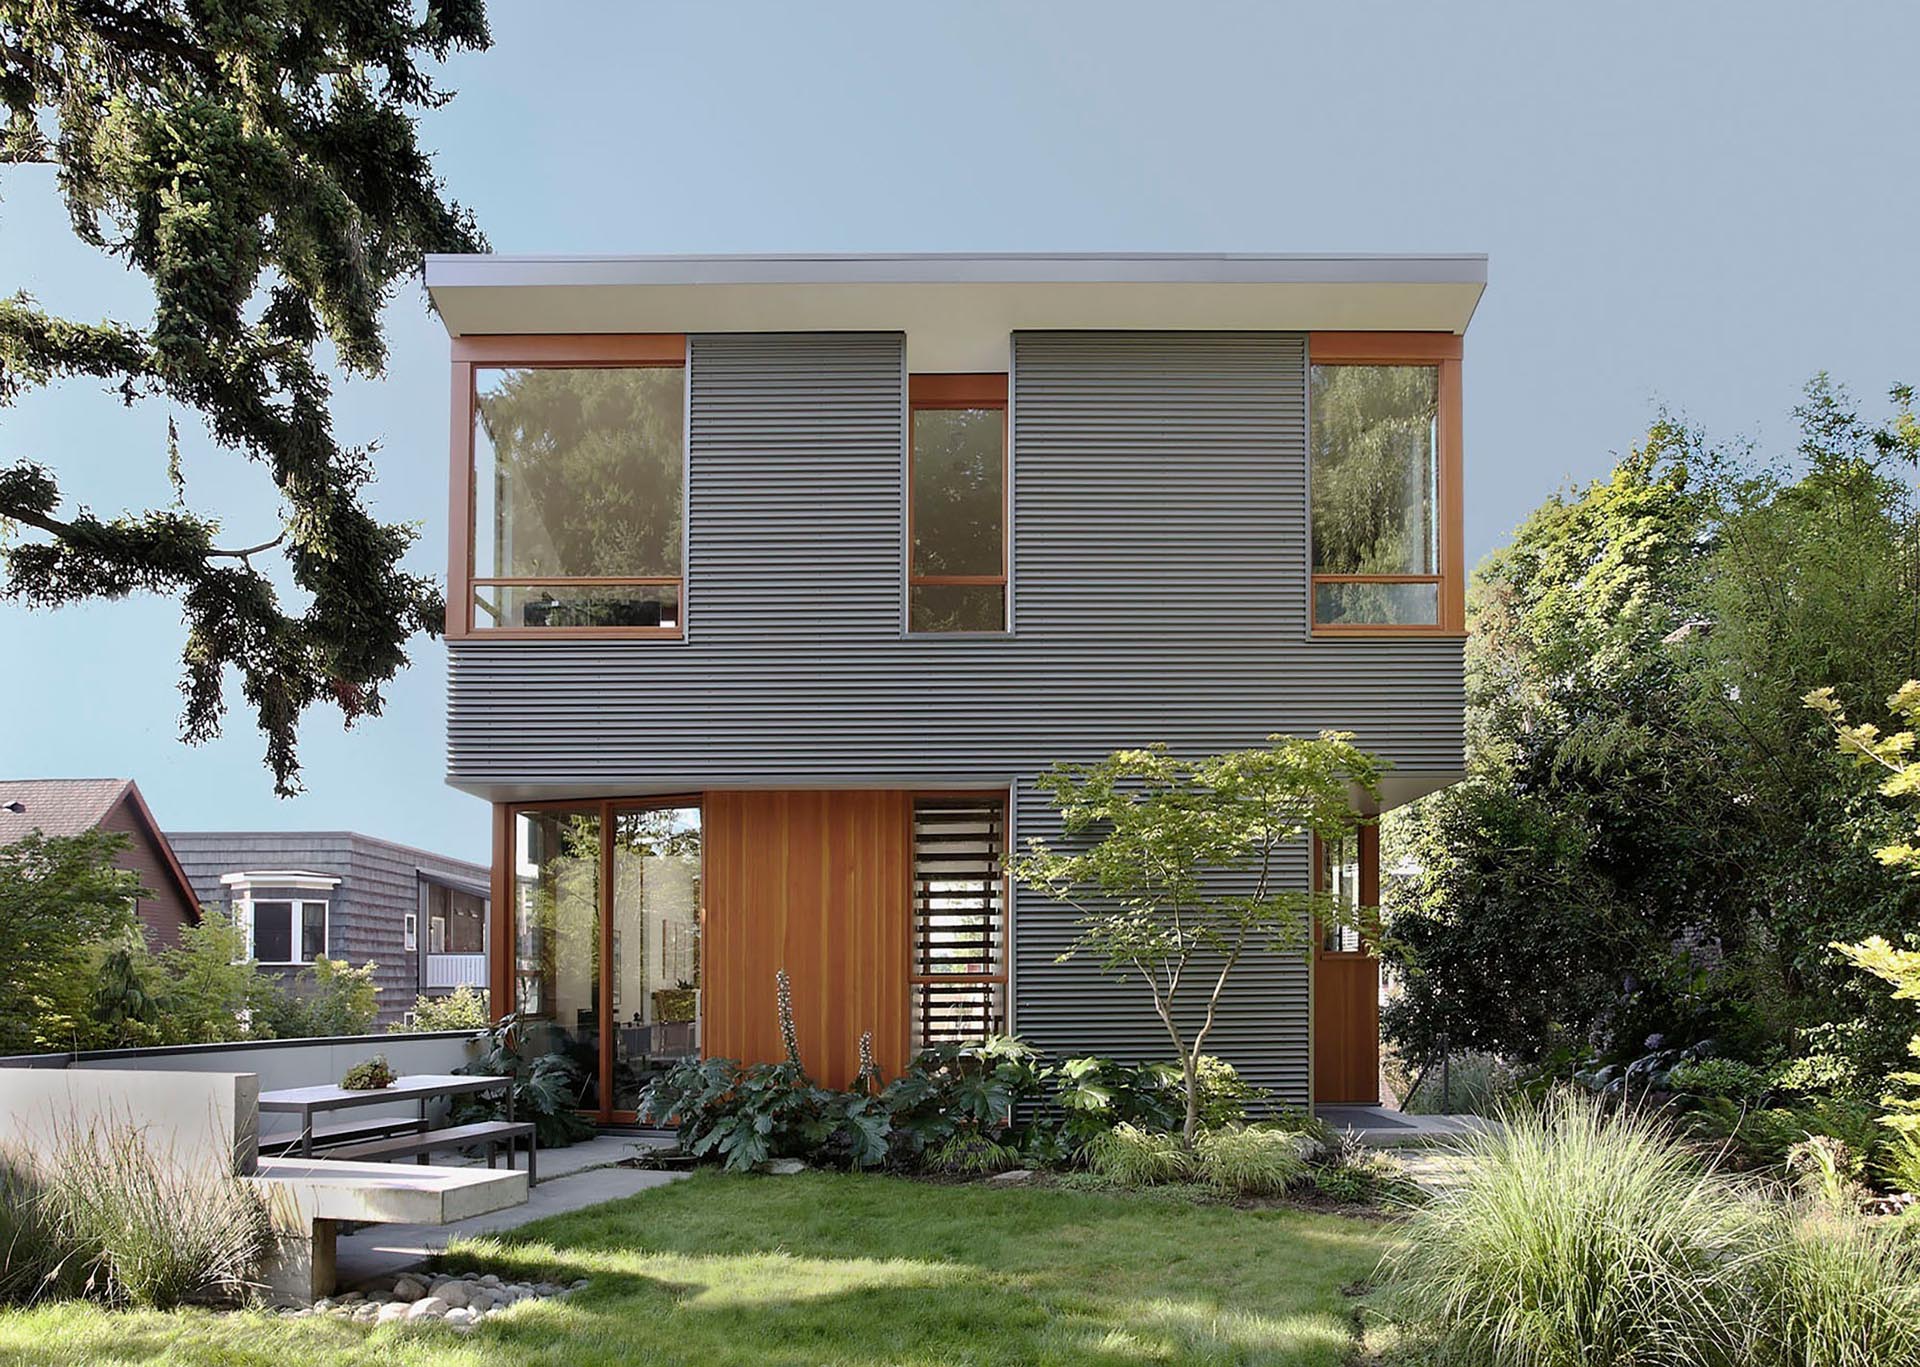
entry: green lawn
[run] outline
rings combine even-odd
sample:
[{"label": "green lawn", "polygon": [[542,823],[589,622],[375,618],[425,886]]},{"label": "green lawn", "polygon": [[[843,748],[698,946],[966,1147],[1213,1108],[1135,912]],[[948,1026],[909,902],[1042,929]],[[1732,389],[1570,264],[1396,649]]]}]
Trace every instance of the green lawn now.
[{"label": "green lawn", "polygon": [[369,1328],[321,1318],[108,1312],[75,1303],[0,1314],[0,1361],[43,1364],[469,1364],[473,1367],[639,1363],[863,1364],[1202,1363],[1340,1364],[1353,1349],[1351,1308],[1341,1289],[1369,1274],[1388,1236],[1377,1224],[1290,1211],[1257,1211],[1073,1191],[928,1185],[887,1178],[817,1174],[782,1179],[702,1174],[687,1182],[523,1227],[506,1244],[452,1253],[450,1263],[593,1279],[569,1301],[524,1306],[464,1337],[443,1326]]}]

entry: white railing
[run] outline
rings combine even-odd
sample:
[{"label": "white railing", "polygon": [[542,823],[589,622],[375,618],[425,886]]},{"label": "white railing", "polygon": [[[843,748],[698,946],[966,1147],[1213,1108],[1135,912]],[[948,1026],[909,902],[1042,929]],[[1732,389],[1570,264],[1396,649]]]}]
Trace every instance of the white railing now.
[{"label": "white railing", "polygon": [[430,989],[466,986],[483,987],[488,986],[488,956],[484,953],[430,953],[426,957],[426,971],[425,986]]}]

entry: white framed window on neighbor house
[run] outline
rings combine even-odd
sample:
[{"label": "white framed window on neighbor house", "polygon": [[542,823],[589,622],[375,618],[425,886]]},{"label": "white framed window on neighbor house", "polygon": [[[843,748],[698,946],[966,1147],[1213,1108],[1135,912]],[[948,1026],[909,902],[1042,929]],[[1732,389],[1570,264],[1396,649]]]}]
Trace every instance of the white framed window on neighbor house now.
[{"label": "white framed window on neighbor house", "polygon": [[247,957],[268,966],[309,964],[328,955],[331,896],[341,880],[327,875],[300,870],[228,873],[220,880],[230,891],[235,921],[244,931]]},{"label": "white framed window on neighbor house", "polygon": [[417,948],[417,913],[410,912],[405,914],[404,921],[404,948],[406,952],[415,952]]}]

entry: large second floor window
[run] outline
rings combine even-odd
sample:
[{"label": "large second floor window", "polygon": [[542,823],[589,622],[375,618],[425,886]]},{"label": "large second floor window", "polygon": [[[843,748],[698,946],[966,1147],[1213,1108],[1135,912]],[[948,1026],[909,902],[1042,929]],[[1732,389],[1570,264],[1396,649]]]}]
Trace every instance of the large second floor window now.
[{"label": "large second floor window", "polygon": [[1006,475],[1006,376],[992,375],[919,375],[910,379],[908,629],[914,633],[999,632],[1007,630]]},{"label": "large second floor window", "polygon": [[685,364],[563,364],[473,365],[472,369],[472,629],[487,632],[593,631],[608,634],[678,636],[683,626]]},{"label": "large second floor window", "polygon": [[328,905],[325,901],[280,900],[251,900],[248,923],[250,955],[257,961],[264,964],[311,963],[326,955]]},{"label": "large second floor window", "polygon": [[1449,435],[1445,362],[1351,359],[1324,362],[1317,353],[1308,373],[1311,493],[1312,621],[1316,630],[1431,631],[1452,627],[1454,585],[1449,583],[1449,542],[1459,531],[1448,526]]}]

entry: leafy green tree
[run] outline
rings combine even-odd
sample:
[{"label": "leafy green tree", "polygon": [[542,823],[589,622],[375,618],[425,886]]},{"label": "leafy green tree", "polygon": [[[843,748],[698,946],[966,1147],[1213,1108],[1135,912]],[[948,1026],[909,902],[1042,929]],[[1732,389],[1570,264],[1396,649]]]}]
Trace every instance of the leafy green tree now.
[{"label": "leafy green tree", "polygon": [[[1505,1037],[1504,1049],[1527,1059],[1560,1040],[1576,1051],[1632,1057],[1656,1034],[1670,1044],[1713,1040],[1722,1051],[1763,1059],[1792,1048],[1814,1028],[1844,1024],[1854,1065],[1880,1072],[1905,1044],[1884,999],[1835,961],[1827,944],[1895,932],[1920,917],[1917,888],[1858,855],[1885,832],[1887,817],[1817,739],[1821,722],[1800,703],[1808,689],[1830,682],[1844,705],[1887,695],[1913,668],[1920,645],[1920,529],[1910,477],[1919,442],[1908,390],[1896,390],[1891,421],[1865,420],[1842,389],[1819,377],[1798,409],[1797,448],[1772,462],[1666,420],[1606,479],[1545,504],[1475,576],[1468,657],[1468,764],[1479,781],[1389,818],[1384,839],[1410,844],[1423,875],[1387,883],[1388,956],[1399,960],[1408,994],[1387,1016],[1388,1029],[1402,1042]],[[1567,993],[1546,999],[1539,1038],[1493,994],[1445,991],[1446,964],[1473,980],[1527,982],[1542,944],[1567,948]]]},{"label": "leafy green tree", "polygon": [[1295,887],[1289,850],[1311,836],[1333,843],[1351,836],[1361,821],[1351,801],[1354,789],[1376,794],[1383,764],[1352,744],[1348,733],[1325,732],[1313,740],[1272,735],[1269,747],[1183,760],[1162,747],[1117,751],[1094,764],[1058,764],[1039,780],[1060,816],[1064,849],[1034,840],[1027,854],[1010,861],[1014,876],[1079,912],[1079,931],[1065,957],[1086,953],[1111,974],[1142,982],[1173,1045],[1186,1090],[1184,1137],[1190,1147],[1201,1123],[1201,1056],[1234,969],[1252,952],[1299,953],[1309,941],[1315,919],[1334,921],[1345,915],[1334,898]]},{"label": "leafy green tree", "polygon": [[[317,0],[297,6],[238,7],[160,0],[136,4],[65,0],[0,0],[0,163],[53,165],[76,235],[149,279],[156,305],[149,323],[75,321],[51,315],[23,294],[0,302],[0,403],[68,376],[107,381],[127,404],[148,398],[199,413],[217,445],[268,468],[283,504],[282,524],[229,539],[211,516],[188,508],[171,416],[164,455],[178,495],[171,507],[107,517],[70,507],[46,459],[32,454],[0,466],[0,519],[39,534],[6,549],[6,595],[40,608],[145,591],[179,597],[186,620],[183,737],[197,742],[219,731],[225,671],[235,670],[262,732],[278,792],[297,790],[296,724],[310,705],[331,700],[348,720],[378,712],[413,632],[438,630],[444,605],[432,581],[400,568],[415,531],[373,517],[362,498],[373,473],[372,448],[341,445],[332,431],[328,377],[315,355],[322,341],[348,374],[378,375],[384,363],[380,310],[430,251],[472,251],[484,246],[468,214],[446,200],[416,137],[416,113],[444,102],[422,62],[489,45],[481,0]],[[284,606],[266,555],[280,558],[301,602]]]},{"label": "leafy green tree", "polygon": [[260,1001],[262,979],[255,962],[246,956],[246,933],[225,909],[214,905],[205,905],[198,924],[183,927],[178,946],[162,951],[157,958],[166,977],[160,1027],[161,1043],[174,1044],[222,1042],[264,1036],[250,1028],[250,1013]]},{"label": "leafy green tree", "polygon": [[93,830],[76,836],[48,837],[36,831],[0,849],[0,1052],[74,1048],[90,1042],[96,955],[105,943],[139,936],[133,902],[142,893],[137,875],[114,867],[113,860],[129,843],[126,836]]},{"label": "leafy green tree", "polygon": [[438,997],[423,995],[419,996],[408,1018],[390,1027],[390,1033],[404,1033],[486,1029],[492,1022],[486,991],[463,984],[450,993]]},{"label": "leafy green tree", "polygon": [[284,983],[262,973],[256,977],[250,1012],[250,1032],[275,1038],[319,1038],[371,1033],[378,1016],[378,990],[374,975],[377,967],[372,961],[355,968],[346,961],[323,957]]}]

